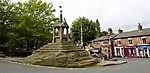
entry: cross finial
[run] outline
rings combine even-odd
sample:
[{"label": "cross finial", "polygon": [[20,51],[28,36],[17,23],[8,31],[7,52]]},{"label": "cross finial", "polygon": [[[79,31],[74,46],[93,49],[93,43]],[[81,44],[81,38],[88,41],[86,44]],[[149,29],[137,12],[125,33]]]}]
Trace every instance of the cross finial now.
[{"label": "cross finial", "polygon": [[60,22],[63,22],[62,11],[62,6],[59,6],[60,10]]},{"label": "cross finial", "polygon": [[59,8],[62,8],[62,6],[59,6]]},{"label": "cross finial", "polygon": [[62,13],[62,8],[61,10],[62,6],[59,6],[60,10],[61,8],[60,13]]}]

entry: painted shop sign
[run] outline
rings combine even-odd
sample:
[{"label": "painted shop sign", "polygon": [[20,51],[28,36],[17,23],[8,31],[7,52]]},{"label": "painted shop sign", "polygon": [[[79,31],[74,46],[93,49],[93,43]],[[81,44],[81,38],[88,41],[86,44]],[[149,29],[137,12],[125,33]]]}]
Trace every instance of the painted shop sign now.
[{"label": "painted shop sign", "polygon": [[136,48],[141,49],[146,49],[144,50],[149,49],[150,49],[150,45],[137,45]]}]

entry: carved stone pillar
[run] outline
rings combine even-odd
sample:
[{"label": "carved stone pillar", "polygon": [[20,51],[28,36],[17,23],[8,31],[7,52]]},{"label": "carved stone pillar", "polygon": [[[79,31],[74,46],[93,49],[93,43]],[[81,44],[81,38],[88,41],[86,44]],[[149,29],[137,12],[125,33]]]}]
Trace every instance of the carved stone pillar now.
[{"label": "carved stone pillar", "polygon": [[57,28],[58,32],[57,30],[57,36],[61,35],[60,34],[60,28]]},{"label": "carved stone pillar", "polygon": [[62,26],[62,34],[64,34],[64,28]]},{"label": "carved stone pillar", "polygon": [[59,34],[60,38],[60,42],[62,42],[62,35],[63,33],[62,32],[63,30],[61,26],[60,28],[59,32],[60,30]]},{"label": "carved stone pillar", "polygon": [[69,39],[69,31],[67,27],[66,30],[67,42]]},{"label": "carved stone pillar", "polygon": [[53,26],[53,41],[52,41],[54,44],[55,40],[55,28]]}]

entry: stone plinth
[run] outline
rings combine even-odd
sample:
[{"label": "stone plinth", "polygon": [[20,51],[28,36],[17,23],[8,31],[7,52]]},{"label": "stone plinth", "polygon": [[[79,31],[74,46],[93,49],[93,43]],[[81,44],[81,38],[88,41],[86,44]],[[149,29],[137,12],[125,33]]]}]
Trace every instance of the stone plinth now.
[{"label": "stone plinth", "polygon": [[29,56],[23,60],[21,61],[24,63],[26,63],[36,65],[48,66],[63,67],[77,67],[75,68],[82,67],[86,67],[96,65],[99,61],[100,60],[91,57],[88,52],[79,48],[78,48],[73,44],[69,42],[65,42],[67,43],[49,43],[46,45],[37,50],[30,56]]}]

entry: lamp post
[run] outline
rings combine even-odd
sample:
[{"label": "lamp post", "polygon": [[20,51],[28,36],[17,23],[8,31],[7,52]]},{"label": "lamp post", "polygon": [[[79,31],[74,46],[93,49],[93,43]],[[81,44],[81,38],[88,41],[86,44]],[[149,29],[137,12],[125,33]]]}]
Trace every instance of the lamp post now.
[{"label": "lamp post", "polygon": [[83,32],[82,23],[81,26],[81,46],[83,49]]}]

